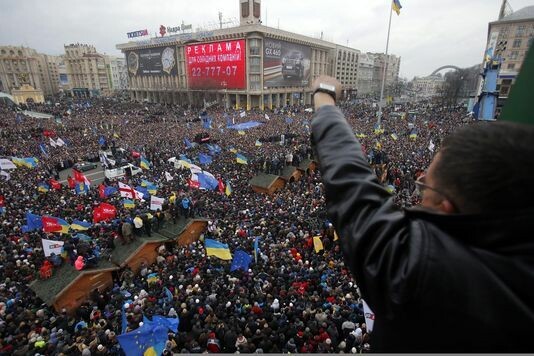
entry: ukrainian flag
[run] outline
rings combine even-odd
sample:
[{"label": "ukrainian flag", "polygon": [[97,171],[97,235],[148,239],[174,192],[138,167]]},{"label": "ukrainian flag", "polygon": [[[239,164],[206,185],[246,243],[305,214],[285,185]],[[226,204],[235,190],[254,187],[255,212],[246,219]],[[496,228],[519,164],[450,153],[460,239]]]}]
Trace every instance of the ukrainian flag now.
[{"label": "ukrainian flag", "polygon": [[396,15],[400,15],[400,11],[402,7],[399,0],[393,0],[392,3],[392,9],[398,14]]},{"label": "ukrainian flag", "polygon": [[206,253],[209,256],[214,256],[220,259],[225,260],[232,260],[232,256],[230,251],[228,245],[212,239],[205,239],[205,243]]},{"label": "ukrainian flag", "polygon": [[390,135],[392,139],[396,141],[397,139],[398,141],[398,136],[394,133],[393,133]]},{"label": "ukrainian flag", "polygon": [[355,137],[360,138],[366,138],[367,136],[366,134],[360,133],[355,135],[357,136]]},{"label": "ukrainian flag", "polygon": [[236,154],[236,159],[237,163],[242,164],[248,165],[248,159],[243,155],[239,153]]},{"label": "ukrainian flag", "polygon": [[141,157],[140,167],[143,169],[147,170],[150,169],[150,163],[145,157]]},{"label": "ukrainian flag", "polygon": [[37,165],[39,160],[37,158],[33,157],[28,157],[23,159],[24,163],[23,163],[26,167],[31,168],[35,168]]},{"label": "ukrainian flag", "polygon": [[114,133],[113,136],[115,138],[120,138],[120,136],[116,133]]},{"label": "ukrainian flag", "polygon": [[16,157],[12,157],[12,159],[11,159],[14,164],[18,167],[23,166],[27,165],[26,164],[24,160],[25,159],[23,159]]},{"label": "ukrainian flag", "polygon": [[128,208],[129,209],[135,208],[135,202],[133,200],[129,199],[124,199],[123,204],[124,208]]},{"label": "ukrainian flag", "polygon": [[38,187],[38,191],[44,193],[48,192],[50,188],[46,183],[39,183]]},{"label": "ukrainian flag", "polygon": [[91,223],[83,221],[78,220],[74,220],[71,225],[71,229],[79,231],[84,231],[89,229],[92,225]]},{"label": "ukrainian flag", "polygon": [[415,133],[413,133],[409,135],[409,138],[413,140],[416,140],[417,136],[417,134]]},{"label": "ukrainian flag", "polygon": [[233,153],[237,153],[238,152],[237,149],[236,149],[233,147],[232,147],[228,150]]},{"label": "ukrainian flag", "polygon": [[147,282],[148,284],[157,283],[159,280],[158,274],[156,273],[152,273],[147,276]]},{"label": "ukrainian flag", "polygon": [[151,195],[156,195],[157,193],[157,186],[153,184],[150,184],[146,187],[148,191]]},{"label": "ukrainian flag", "polygon": [[255,145],[257,147],[261,147],[262,145],[262,143],[258,140],[256,140]]},{"label": "ukrainian flag", "polygon": [[225,194],[228,196],[230,196],[231,195],[233,191],[231,186],[229,182],[226,182]]},{"label": "ukrainian flag", "polygon": [[239,130],[238,133],[240,135],[245,135],[245,131],[241,130]]},{"label": "ukrainian flag", "polygon": [[314,236],[313,238],[314,248],[316,253],[320,252],[318,251],[324,250],[323,244],[321,238],[321,236]]}]

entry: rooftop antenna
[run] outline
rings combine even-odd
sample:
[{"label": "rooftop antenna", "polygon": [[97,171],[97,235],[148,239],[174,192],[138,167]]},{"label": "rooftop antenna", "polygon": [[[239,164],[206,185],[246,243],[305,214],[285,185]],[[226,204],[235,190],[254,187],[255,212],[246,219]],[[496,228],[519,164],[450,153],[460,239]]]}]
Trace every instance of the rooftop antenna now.
[{"label": "rooftop antenna", "polygon": [[278,23],[277,28],[280,29],[280,19],[278,19]]},{"label": "rooftop antenna", "polygon": [[223,21],[223,15],[222,11],[220,11],[218,12],[219,24],[219,28],[222,29],[223,29],[223,25],[234,24],[234,21],[231,19],[225,19],[227,20]]}]

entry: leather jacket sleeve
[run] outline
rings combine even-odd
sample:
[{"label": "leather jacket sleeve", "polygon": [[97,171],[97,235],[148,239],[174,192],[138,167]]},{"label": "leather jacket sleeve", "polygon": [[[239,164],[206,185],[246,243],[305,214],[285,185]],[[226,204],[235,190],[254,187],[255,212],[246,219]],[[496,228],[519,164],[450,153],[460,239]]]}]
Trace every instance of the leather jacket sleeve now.
[{"label": "leather jacket sleeve", "polygon": [[339,235],[345,261],[352,273],[360,289],[362,296],[375,312],[385,319],[402,310],[403,306],[417,297],[424,267],[428,246],[424,238],[425,226],[418,220],[410,221],[403,211],[395,208],[392,196],[381,186],[369,165],[354,134],[338,108],[334,106],[323,106],[316,113],[312,121],[312,144],[315,148],[325,190],[328,214]]}]

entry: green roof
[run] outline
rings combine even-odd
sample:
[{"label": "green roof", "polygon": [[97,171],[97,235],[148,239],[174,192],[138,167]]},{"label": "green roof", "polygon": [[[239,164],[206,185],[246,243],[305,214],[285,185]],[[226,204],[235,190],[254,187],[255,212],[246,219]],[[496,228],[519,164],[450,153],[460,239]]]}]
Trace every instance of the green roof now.
[{"label": "green roof", "polygon": [[127,260],[131,256],[140,248],[147,243],[154,242],[164,242],[168,241],[168,238],[157,233],[153,233],[151,238],[147,236],[139,237],[135,238],[133,242],[128,244],[118,246],[113,250],[112,255],[112,262],[119,266]]},{"label": "green roof", "polygon": [[78,272],[73,266],[68,263],[64,263],[59,269],[55,269],[51,278],[47,279],[37,279],[30,284],[30,287],[36,294],[40,298],[48,305],[52,305],[59,294],[79,277],[85,274],[91,274],[98,273],[109,270],[116,270],[118,267],[106,260],[100,260],[96,268],[89,268]]},{"label": "green roof", "polygon": [[193,219],[184,219],[186,218],[180,216],[178,219],[176,224],[173,224],[172,220],[170,221],[166,221],[164,226],[157,233],[169,239],[176,239],[184,230],[187,226]]},{"label": "green roof", "polygon": [[291,166],[286,166],[282,171],[282,173],[280,177],[284,178],[285,180],[289,180],[292,175],[297,169],[297,167]]},{"label": "green roof", "polygon": [[250,185],[258,186],[264,188],[269,188],[279,177],[280,176],[269,174],[261,174],[252,178],[249,182]]},{"label": "green roof", "polygon": [[304,159],[300,164],[298,167],[300,169],[304,171],[306,171],[309,167],[312,162],[316,162],[314,160],[308,159]]}]

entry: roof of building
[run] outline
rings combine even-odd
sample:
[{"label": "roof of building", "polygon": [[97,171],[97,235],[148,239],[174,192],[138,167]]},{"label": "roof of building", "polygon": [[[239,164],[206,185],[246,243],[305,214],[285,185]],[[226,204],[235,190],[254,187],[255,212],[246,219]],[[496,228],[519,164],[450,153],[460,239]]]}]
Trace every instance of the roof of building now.
[{"label": "roof of building", "polygon": [[262,173],[252,178],[249,182],[249,184],[263,188],[269,188],[276,180],[280,178],[279,176],[270,174],[264,174]]},{"label": "roof of building", "polygon": [[491,23],[510,22],[514,22],[526,20],[534,20],[534,5],[532,6],[528,6],[514,12],[509,15],[506,16],[499,20],[493,22]]}]

